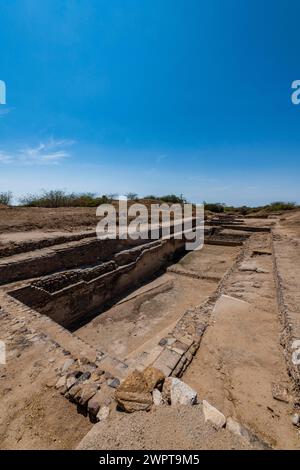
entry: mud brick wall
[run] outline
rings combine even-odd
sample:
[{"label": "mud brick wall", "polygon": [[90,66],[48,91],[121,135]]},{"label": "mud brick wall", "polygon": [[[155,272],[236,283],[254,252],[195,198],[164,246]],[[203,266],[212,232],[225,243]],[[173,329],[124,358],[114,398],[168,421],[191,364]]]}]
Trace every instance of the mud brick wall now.
[{"label": "mud brick wall", "polygon": [[0,284],[36,277],[66,269],[70,269],[84,265],[93,264],[103,261],[115,253],[125,248],[138,245],[145,242],[142,240],[102,240],[92,239],[71,243],[54,248],[49,248],[37,253],[33,252],[27,254],[19,255],[15,258],[3,258],[0,262]]},{"label": "mud brick wall", "polygon": [[[34,309],[48,316],[53,320],[67,328],[74,327],[75,323],[83,320],[95,311],[99,312],[125,292],[166,265],[176,252],[184,251],[185,241],[181,240],[170,239],[170,240],[155,241],[141,247],[130,250],[134,260],[127,264],[121,264],[130,258],[128,253],[119,253],[115,258],[119,260],[120,265],[113,260],[105,264],[106,272],[101,272],[102,265],[94,267],[94,278],[88,280],[88,276],[92,277],[92,270],[89,268],[81,270],[81,274],[72,272],[65,277],[63,273],[56,274],[51,285],[51,278],[33,283],[25,287],[9,292],[12,296]],[[68,282],[72,283],[66,286]]]}]

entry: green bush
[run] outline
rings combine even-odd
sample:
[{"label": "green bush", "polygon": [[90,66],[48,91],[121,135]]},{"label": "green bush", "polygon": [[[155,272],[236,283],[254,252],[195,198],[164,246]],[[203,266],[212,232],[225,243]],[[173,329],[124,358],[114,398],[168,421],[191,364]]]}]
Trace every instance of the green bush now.
[{"label": "green bush", "polygon": [[182,204],[187,203],[187,201],[182,194],[179,196],[172,194],[168,195],[167,195],[159,197],[159,201],[160,200],[164,202],[173,204],[174,203],[178,203]]},{"label": "green bush", "polygon": [[212,212],[219,213],[223,213],[225,210],[225,205],[221,203],[208,203],[204,201],[204,209]]},{"label": "green bush", "polygon": [[96,207],[101,204],[110,202],[110,199],[105,195],[100,197],[96,197],[94,193],[67,193],[61,190],[52,190],[50,191],[43,191],[41,195],[29,194],[22,198],[20,200],[21,205],[28,207],[44,207],[48,208],[69,207]]},{"label": "green bush", "polygon": [[277,201],[275,202],[274,202],[265,207],[265,209],[271,212],[276,211],[282,211],[295,209],[297,206],[295,202],[287,202]]},{"label": "green bush", "polygon": [[160,199],[158,196],[152,195],[147,195],[143,197],[143,199],[148,200],[152,200],[156,201]]}]

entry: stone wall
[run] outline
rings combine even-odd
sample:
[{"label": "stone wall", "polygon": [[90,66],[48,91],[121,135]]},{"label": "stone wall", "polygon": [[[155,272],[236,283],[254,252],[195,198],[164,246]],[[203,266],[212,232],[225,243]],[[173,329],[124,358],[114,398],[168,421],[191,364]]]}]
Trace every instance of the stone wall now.
[{"label": "stone wall", "polygon": [[0,284],[31,278],[37,277],[62,270],[75,268],[84,265],[95,264],[107,259],[115,253],[123,249],[140,244],[145,242],[142,240],[98,240],[95,238],[66,244],[53,248],[48,248],[25,254],[21,254],[11,258],[3,258],[0,262]]},{"label": "stone wall", "polygon": [[170,239],[151,242],[131,249],[122,251],[114,255],[110,261],[95,266],[58,274],[33,282],[27,286],[10,292],[12,296],[39,312],[44,314],[63,326],[69,328],[73,328],[77,322],[85,322],[94,312],[98,313],[117,299],[125,292],[135,287],[138,283],[143,282],[150,276],[167,265],[174,254],[184,250],[185,240]]}]

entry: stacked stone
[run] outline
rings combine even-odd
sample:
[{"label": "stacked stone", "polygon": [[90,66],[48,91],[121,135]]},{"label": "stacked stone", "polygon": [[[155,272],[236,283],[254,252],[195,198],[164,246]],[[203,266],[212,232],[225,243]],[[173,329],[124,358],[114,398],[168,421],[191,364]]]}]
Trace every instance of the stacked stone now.
[{"label": "stacked stone", "polygon": [[96,363],[93,363],[83,358],[76,360],[70,358],[66,360],[61,370],[61,375],[55,386],[60,392],[64,396],[73,403],[77,404],[79,411],[88,416],[92,422],[96,422],[108,416],[109,412],[109,406],[111,402],[112,389],[117,388],[120,384],[120,380],[111,374],[99,368]]},{"label": "stacked stone", "polygon": [[31,285],[32,287],[41,289],[49,293],[53,293],[79,281],[80,277],[79,271],[73,271],[65,272],[53,275],[40,280],[34,281]]},{"label": "stacked stone", "polygon": [[142,372],[135,370],[130,374],[127,377],[118,388],[115,393],[115,398],[119,407],[123,410],[129,413],[137,411],[149,411],[152,406],[169,405],[193,405],[197,403],[197,393],[187,385],[177,378],[171,377],[167,377],[159,370],[153,367],[149,366]]}]

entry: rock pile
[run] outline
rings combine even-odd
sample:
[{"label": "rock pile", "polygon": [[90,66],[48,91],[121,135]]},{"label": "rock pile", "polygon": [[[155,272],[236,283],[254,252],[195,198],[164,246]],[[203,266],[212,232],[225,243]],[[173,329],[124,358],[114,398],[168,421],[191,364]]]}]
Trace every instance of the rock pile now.
[{"label": "rock pile", "polygon": [[75,360],[70,358],[65,361],[60,372],[60,376],[55,385],[55,388],[70,401],[77,404],[79,411],[86,415],[89,415],[91,421],[96,422],[105,419],[109,413],[109,406],[111,402],[112,389],[119,387],[120,381],[111,374],[100,369],[96,364],[91,362],[84,358]]},{"label": "rock pile", "polygon": [[180,380],[174,377],[165,378],[165,375],[159,370],[150,366],[142,372],[135,370],[128,376],[118,388],[115,393],[115,398],[119,407],[123,410],[130,413],[137,411],[148,411],[153,406],[159,406],[164,404],[175,405],[194,405],[197,401],[197,396],[196,392]]},{"label": "rock pile", "polygon": [[84,358],[75,360],[69,357],[60,368],[60,376],[54,385],[56,389],[69,400],[77,405],[79,411],[88,416],[92,422],[104,421],[110,414],[110,407],[113,403],[113,389],[115,389],[114,397],[119,408],[129,413],[137,411],[149,411],[152,406],[171,405],[192,405],[197,403],[197,393],[182,381],[175,377],[166,377],[162,371],[152,366],[145,368],[142,372],[135,370],[126,377],[121,384],[119,379],[99,368],[96,363],[91,362]]}]

